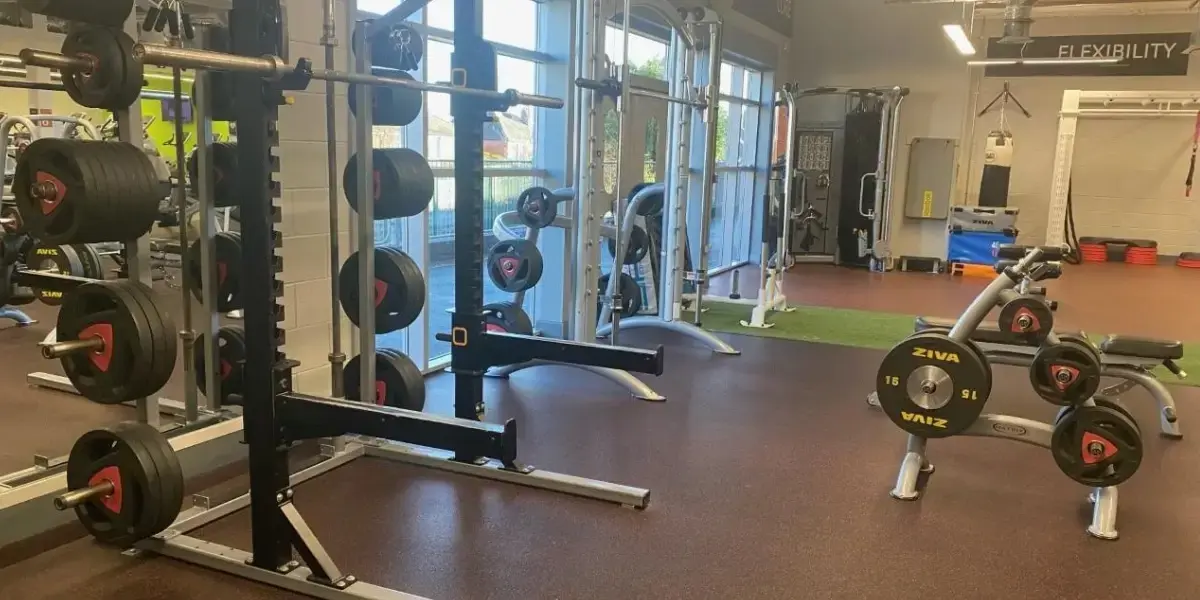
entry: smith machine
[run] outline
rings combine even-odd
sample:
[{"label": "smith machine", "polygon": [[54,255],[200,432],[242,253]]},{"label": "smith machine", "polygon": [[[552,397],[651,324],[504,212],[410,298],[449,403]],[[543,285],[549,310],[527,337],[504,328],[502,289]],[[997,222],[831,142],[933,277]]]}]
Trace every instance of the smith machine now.
[{"label": "smith machine", "polygon": [[[650,491],[538,470],[518,462],[516,422],[494,425],[477,421],[484,372],[515,357],[589,363],[633,371],[662,373],[662,352],[617,348],[487,331],[482,303],[483,229],[483,128],[492,113],[520,104],[553,109],[563,107],[563,100],[496,89],[496,54],[483,38],[481,0],[454,0],[454,83],[445,86],[371,73],[370,42],[385,37],[429,0],[408,0],[376,21],[357,24],[355,40],[356,71],[317,69],[305,58],[292,65],[275,54],[283,37],[279,0],[233,0],[230,53],[151,44],[122,44],[120,36],[98,35],[86,45],[61,54],[30,51],[21,54],[30,61],[56,67],[86,86],[133,85],[124,78],[143,64],[197,69],[197,97],[204,98],[207,71],[227,71],[238,135],[236,192],[241,201],[242,281],[246,352],[242,377],[243,431],[249,457],[250,493],[215,507],[195,507],[182,512],[183,476],[174,439],[169,442],[150,426],[133,423],[85,434],[73,448],[67,472],[68,491],[54,500],[60,510],[73,508],[83,524],[100,540],[164,555],[313,596],[325,598],[416,598],[404,593],[367,584],[340,570],[294,505],[294,485],[359,456],[376,456],[642,508],[648,504]],[[456,128],[456,304],[450,333],[438,337],[451,343],[455,388],[455,418],[292,392],[292,362],[282,351],[280,284],[282,238],[274,228],[281,215],[275,199],[280,197],[277,118],[285,90],[305,89],[313,79],[358,85],[358,147],[369,144],[371,85],[449,94]],[[106,30],[128,21],[133,4],[81,2],[36,3],[36,9],[51,16],[92,19],[95,25],[75,25]],[[208,542],[189,535],[201,527],[245,507],[251,515],[251,553]],[[324,462],[289,477],[288,450],[295,441],[337,438]],[[360,155],[357,183],[361,199],[370,188],[369,151]],[[332,2],[327,4],[326,37],[332,39]],[[122,132],[139,130],[125,115]],[[96,342],[81,335],[79,343],[93,349]],[[369,223],[371,202],[361,206]]]}]

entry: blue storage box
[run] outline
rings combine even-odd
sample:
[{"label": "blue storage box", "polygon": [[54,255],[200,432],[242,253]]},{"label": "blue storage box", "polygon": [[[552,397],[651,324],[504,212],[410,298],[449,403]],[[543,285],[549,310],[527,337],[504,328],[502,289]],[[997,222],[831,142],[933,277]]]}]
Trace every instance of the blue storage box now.
[{"label": "blue storage box", "polygon": [[997,261],[992,250],[995,244],[1014,244],[1017,238],[1007,232],[966,231],[949,231],[948,236],[948,243],[947,258],[948,262],[991,265]]}]

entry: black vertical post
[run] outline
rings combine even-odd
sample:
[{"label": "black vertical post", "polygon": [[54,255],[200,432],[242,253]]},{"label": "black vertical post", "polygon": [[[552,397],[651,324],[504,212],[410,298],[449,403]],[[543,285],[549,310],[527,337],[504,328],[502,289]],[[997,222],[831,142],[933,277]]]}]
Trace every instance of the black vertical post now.
[{"label": "black vertical post", "polygon": [[[455,417],[476,420],[483,393],[483,373],[487,368],[477,357],[479,350],[467,346],[477,345],[484,335],[483,308],[483,239],[484,217],[483,128],[490,109],[486,100],[456,94],[451,100],[455,139],[455,306],[453,318],[452,368],[455,374]],[[482,36],[482,3],[478,0],[454,0],[454,48],[452,56],[452,79],[456,85],[495,90],[495,57]],[[476,457],[458,456],[459,460],[470,460]]]},{"label": "black vertical post", "polygon": [[[235,188],[241,200],[242,267],[246,350],[244,385],[244,432],[249,454],[252,543],[252,565],[273,571],[291,560],[291,532],[275,497],[288,486],[287,453],[280,442],[275,398],[290,386],[290,372],[282,367],[284,356],[279,351],[281,331],[277,327],[283,313],[277,301],[283,285],[275,279],[282,266],[274,252],[282,244],[274,226],[280,214],[276,203],[281,187],[272,179],[279,165],[272,152],[278,144],[277,119],[282,96],[279,86],[251,74],[230,73],[234,90],[238,146],[238,170]],[[281,35],[278,18],[281,9],[279,0],[233,0],[231,15],[231,51],[238,55],[257,56],[277,53],[276,44]]]}]

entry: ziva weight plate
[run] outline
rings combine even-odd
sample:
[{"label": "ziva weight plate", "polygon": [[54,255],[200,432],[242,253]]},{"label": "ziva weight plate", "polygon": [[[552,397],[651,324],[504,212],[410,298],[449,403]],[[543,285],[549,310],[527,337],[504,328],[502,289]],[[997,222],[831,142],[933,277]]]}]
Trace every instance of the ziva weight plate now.
[{"label": "ziva weight plate", "polygon": [[[70,245],[56,246],[38,244],[29,251],[27,258],[27,265],[31,270],[74,277],[86,277],[85,269],[82,259],[75,247]],[[58,306],[62,304],[65,293],[57,290],[43,289],[34,289],[36,296],[44,304],[51,306]]]},{"label": "ziva weight plate", "polygon": [[990,394],[991,374],[985,357],[973,344],[958,342],[942,332],[926,331],[909,336],[893,347],[885,356],[877,372],[876,389],[880,406],[892,421],[908,433],[927,438],[943,438],[961,433],[978,419]]},{"label": "ziva weight plate", "polygon": [[[416,263],[407,255],[395,248],[377,247],[374,251],[374,280],[366,282],[366,289],[371,290],[374,308],[375,332],[381,334],[400,330],[412,324],[424,309],[426,294],[426,285],[424,277]],[[343,310],[354,325],[361,326],[359,301],[362,288],[359,279],[359,253],[354,253],[344,263],[339,274],[340,291],[339,298]]]},{"label": "ziva weight plate", "polygon": [[[241,405],[240,399],[243,393],[243,377],[246,354],[246,339],[243,327],[236,325],[227,325],[219,329],[216,336],[217,342],[218,363],[217,375],[221,405]],[[205,337],[197,336],[194,357],[197,384],[201,393],[207,395],[207,381]]]},{"label": "ziva weight plate", "polygon": [[[405,409],[419,412],[424,409],[426,392],[424,378],[419,368],[403,353],[393,349],[377,348],[375,358],[375,385],[373,401],[376,405]],[[354,356],[346,365],[344,372],[344,387],[347,399],[362,401],[360,384],[361,370],[360,356]]]},{"label": "ziva weight plate", "polygon": [[[436,188],[433,172],[425,158],[410,148],[374,149],[372,153],[372,171],[373,217],[375,221],[416,216],[426,210],[432,200]],[[345,196],[351,208],[357,212],[360,206],[360,194],[358,176],[358,156],[352,155],[343,170],[342,184]]]},{"label": "ziva weight plate", "polygon": [[76,441],[69,454],[66,475],[68,491],[80,491],[94,487],[101,491],[74,507],[77,517],[86,530],[100,542],[119,547],[127,547],[163,531],[173,523],[181,509],[184,489],[183,474],[178,458],[164,436],[149,425],[126,422],[110,428],[88,431]]},{"label": "ziva weight plate", "polygon": [[156,308],[151,290],[139,282],[128,280],[84,283],[67,294],[60,308],[56,324],[57,342],[98,340],[101,346],[65,354],[59,359],[65,374],[82,396],[100,404],[115,404],[147,396],[160,390],[170,378],[176,356],[176,331],[168,316]]},{"label": "ziva weight plate", "polygon": [[493,284],[502,291],[510,293],[517,293],[531,289],[540,281],[544,266],[543,258],[535,243],[529,240],[519,238],[497,242],[489,251],[486,261],[486,266],[489,277]]},{"label": "ziva weight plate", "polygon": [[[215,234],[213,240],[215,256],[215,268],[217,311],[224,313],[243,308],[241,295],[242,253],[241,233],[228,231]],[[191,288],[196,299],[203,301],[202,276],[203,272],[200,240],[196,240],[189,250],[187,257],[187,275],[193,283]]]}]

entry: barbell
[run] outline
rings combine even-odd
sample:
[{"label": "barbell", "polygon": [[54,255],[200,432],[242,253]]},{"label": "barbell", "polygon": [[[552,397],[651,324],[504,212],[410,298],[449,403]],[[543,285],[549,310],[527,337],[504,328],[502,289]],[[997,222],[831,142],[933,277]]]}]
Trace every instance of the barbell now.
[{"label": "barbell", "polygon": [[[371,86],[389,86],[428,92],[474,97],[497,101],[509,107],[521,105],[558,109],[565,105],[562,99],[546,96],[522,93],[512,89],[504,91],[485,90],[438,83],[428,83],[405,78],[313,68],[309,59],[300,59],[294,66],[277,56],[249,57],[207,50],[179,48],[154,44],[135,44],[126,52],[120,36],[105,36],[95,35],[73,40],[72,44],[64,43],[62,55],[25,48],[19,54],[21,61],[27,65],[58,69],[80,89],[79,97],[86,97],[89,91],[105,98],[104,106],[92,106],[96,108],[112,108],[112,101],[118,98],[124,100],[129,95],[118,93],[133,86],[129,78],[136,78],[140,90],[144,65],[249,73],[271,81],[279,81],[286,77],[304,82],[313,79]],[[132,99],[120,108],[125,108],[132,104]],[[111,95],[98,93],[111,90]]]}]

